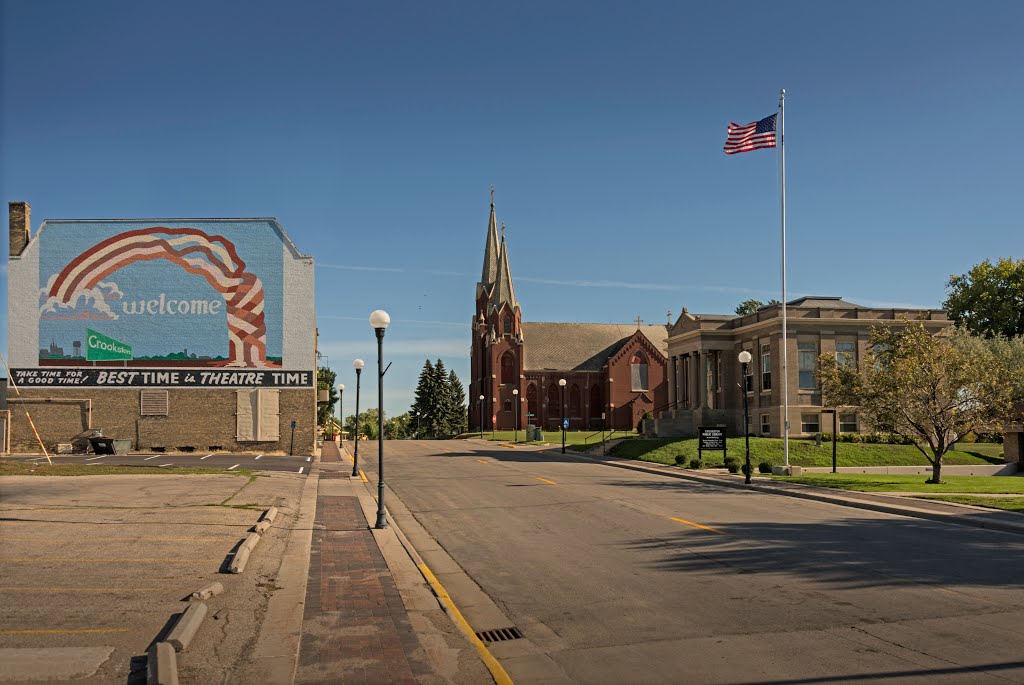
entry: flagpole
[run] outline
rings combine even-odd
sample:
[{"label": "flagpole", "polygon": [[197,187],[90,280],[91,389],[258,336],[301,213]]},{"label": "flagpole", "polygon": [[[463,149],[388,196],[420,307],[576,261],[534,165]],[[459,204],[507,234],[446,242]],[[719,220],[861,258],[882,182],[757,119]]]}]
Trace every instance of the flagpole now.
[{"label": "flagpole", "polygon": [[781,163],[781,228],[782,248],[781,252],[782,318],[782,363],[783,405],[782,420],[784,443],[784,467],[788,476],[789,470],[789,429],[788,406],[788,353],[786,275],[786,186],[784,105],[785,101],[785,90],[781,88],[780,93],[779,107],[780,111],[779,144]]}]

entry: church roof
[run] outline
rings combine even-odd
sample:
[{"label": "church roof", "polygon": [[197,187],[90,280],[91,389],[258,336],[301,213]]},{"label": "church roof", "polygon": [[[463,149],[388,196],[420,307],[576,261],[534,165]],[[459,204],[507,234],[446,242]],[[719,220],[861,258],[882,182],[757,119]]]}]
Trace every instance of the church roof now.
[{"label": "church roof", "polygon": [[844,300],[840,297],[830,296],[807,296],[787,302],[787,307],[812,307],[834,309],[841,309],[862,308],[861,306]]},{"label": "church roof", "polygon": [[492,185],[491,192],[491,199],[490,212],[481,279],[481,285],[486,287],[493,283],[497,280],[498,272],[498,239],[494,200],[494,189]]},{"label": "church roof", "polygon": [[[611,356],[618,352],[637,330],[636,324],[555,323],[543,322],[523,322],[522,327],[524,342],[524,368],[528,370],[552,369],[562,371],[576,370],[589,371],[599,371]],[[640,331],[663,355],[667,356],[667,330],[665,325],[640,325]]]}]

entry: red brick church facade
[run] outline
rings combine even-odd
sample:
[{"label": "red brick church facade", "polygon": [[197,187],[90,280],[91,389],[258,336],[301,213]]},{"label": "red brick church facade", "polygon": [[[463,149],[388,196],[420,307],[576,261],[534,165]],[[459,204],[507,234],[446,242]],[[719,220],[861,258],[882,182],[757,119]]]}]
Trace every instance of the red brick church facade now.
[{"label": "red brick church facade", "polygon": [[477,283],[471,354],[471,381],[469,389],[470,429],[511,430],[533,424],[550,431],[560,428],[563,416],[569,418],[569,430],[635,429],[645,413],[664,410],[668,402],[667,376],[667,329],[666,325],[553,323],[524,323],[520,304],[515,296],[503,226],[499,240],[492,193],[481,281]]}]

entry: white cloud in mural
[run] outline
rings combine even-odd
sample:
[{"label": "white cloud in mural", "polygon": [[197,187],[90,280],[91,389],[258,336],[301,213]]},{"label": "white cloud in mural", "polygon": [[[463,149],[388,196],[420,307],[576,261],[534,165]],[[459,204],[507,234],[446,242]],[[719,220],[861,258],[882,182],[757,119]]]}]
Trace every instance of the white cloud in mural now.
[{"label": "white cloud in mural", "polygon": [[124,295],[115,282],[100,282],[94,288],[80,291],[74,297],[70,303],[65,303],[56,297],[50,297],[49,293],[57,276],[53,275],[49,280],[46,287],[39,290],[40,320],[115,320],[119,318],[107,303],[120,300]]}]

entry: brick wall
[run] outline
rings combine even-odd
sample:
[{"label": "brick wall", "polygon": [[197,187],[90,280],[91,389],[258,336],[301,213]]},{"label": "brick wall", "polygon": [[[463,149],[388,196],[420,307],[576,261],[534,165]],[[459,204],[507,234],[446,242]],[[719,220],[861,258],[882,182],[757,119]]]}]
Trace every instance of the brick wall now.
[{"label": "brick wall", "polygon": [[316,399],[314,389],[280,389],[280,440],[271,442],[236,442],[235,437],[236,392],[232,389],[169,389],[169,416],[140,416],[140,389],[106,389],[98,391],[79,388],[74,390],[24,389],[21,396],[29,402],[10,401],[12,417],[12,452],[39,452],[39,447],[23,410],[28,409],[47,449],[55,452],[58,443],[71,443],[75,436],[89,431],[88,399],[91,399],[91,426],[100,429],[106,437],[132,440],[132,450],[147,451],[159,446],[173,452],[187,446],[199,451],[209,451],[213,445],[229,451],[289,452],[291,440],[291,421],[296,420],[294,453],[310,455],[314,447]]}]

